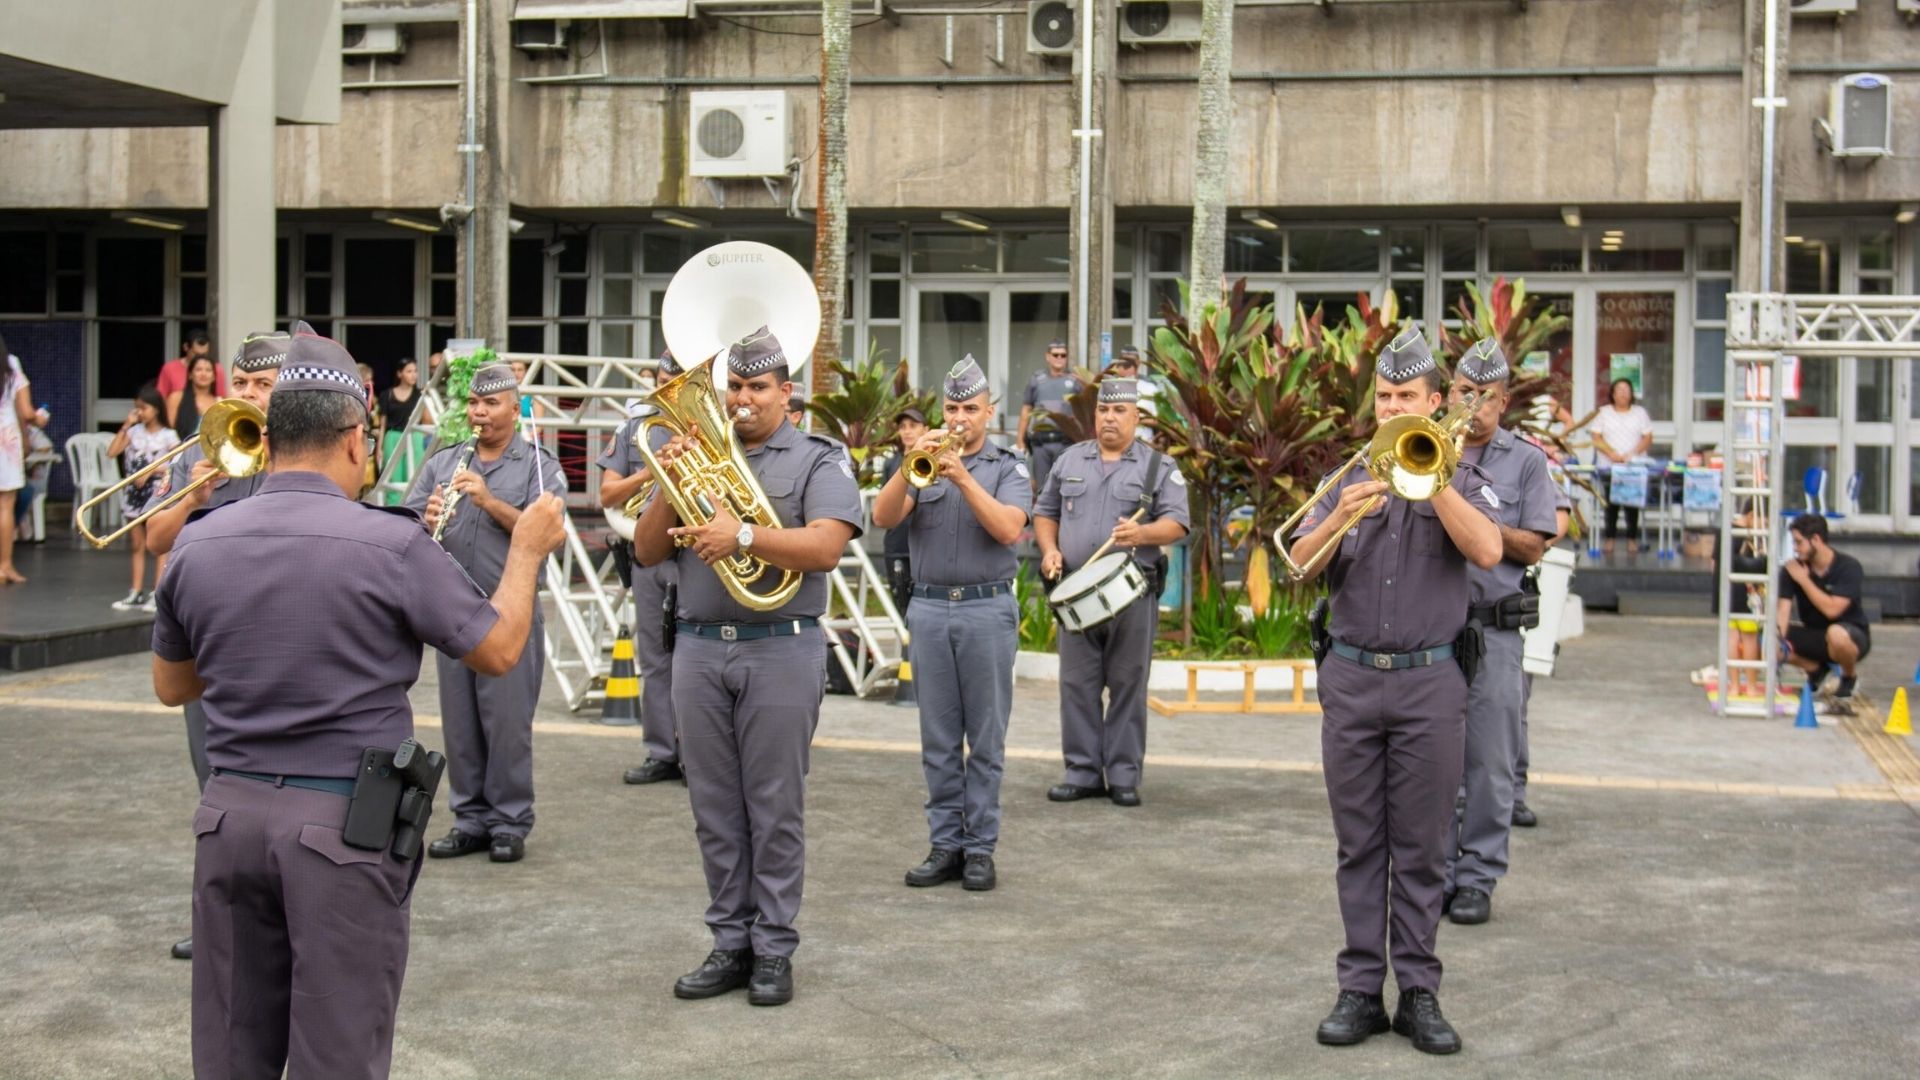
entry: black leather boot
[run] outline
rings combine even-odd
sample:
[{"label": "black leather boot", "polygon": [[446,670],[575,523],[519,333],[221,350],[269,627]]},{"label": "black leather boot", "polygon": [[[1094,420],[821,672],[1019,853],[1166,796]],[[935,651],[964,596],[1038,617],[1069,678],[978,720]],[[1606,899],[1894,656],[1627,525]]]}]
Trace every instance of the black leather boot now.
[{"label": "black leather boot", "polygon": [[933,848],[923,862],[905,874],[905,884],[916,888],[934,886],[962,877],[964,859],[960,850]]},{"label": "black leather boot", "polygon": [[995,888],[997,878],[992,854],[974,853],[965,856],[965,863],[962,875],[962,888],[968,891],[987,891]]},{"label": "black leather boot", "polygon": [[1381,995],[1343,989],[1339,994],[1333,1009],[1317,1028],[1316,1038],[1321,1044],[1339,1046],[1360,1044],[1373,1035],[1388,1031],[1391,1025]]},{"label": "black leather boot", "polygon": [[1400,995],[1392,1025],[1394,1031],[1410,1038],[1415,1048],[1423,1052],[1433,1054],[1451,1054],[1460,1050],[1462,1044],[1459,1035],[1443,1016],[1434,993],[1429,990],[1416,988],[1404,992]]},{"label": "black leather boot", "polygon": [[789,1002],[793,995],[793,983],[791,962],[788,957],[764,956],[756,958],[748,988],[750,1004],[757,1006],[777,1006]]},{"label": "black leather boot", "polygon": [[698,969],[679,978],[674,985],[675,997],[692,1000],[715,997],[747,985],[754,971],[754,955],[749,948],[733,950],[714,949]]}]

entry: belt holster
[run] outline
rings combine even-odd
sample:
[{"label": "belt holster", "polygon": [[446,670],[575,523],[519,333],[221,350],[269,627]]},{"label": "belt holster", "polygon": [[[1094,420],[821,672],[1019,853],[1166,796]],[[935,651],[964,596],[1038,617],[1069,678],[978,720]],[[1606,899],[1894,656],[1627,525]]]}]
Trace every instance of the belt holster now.
[{"label": "belt holster", "polygon": [[402,861],[410,861],[418,856],[437,790],[443,776],[446,762],[444,756],[436,751],[424,750],[411,738],[404,741],[394,755],[394,767],[406,784],[396,814],[396,827],[391,849],[394,856]]},{"label": "belt holster", "polygon": [[632,557],[632,544],[621,537],[615,536],[608,539],[608,547],[613,556],[618,580],[627,584],[628,588],[632,589],[634,563]]},{"label": "belt holster", "polygon": [[661,613],[660,611],[663,651],[670,653],[674,650],[677,631],[676,611],[677,607],[677,584],[669,584],[664,587]]},{"label": "belt holster", "polygon": [[404,862],[417,857],[436,792],[444,772],[445,759],[439,752],[424,750],[410,737],[396,751],[371,746],[363,751],[342,833],[345,844],[365,850],[391,850],[394,857]]},{"label": "belt holster", "polygon": [[1331,649],[1333,640],[1328,629],[1330,610],[1330,603],[1328,597],[1322,596],[1315,603],[1311,610],[1309,620],[1310,645],[1316,668],[1322,665]]},{"label": "belt holster", "polygon": [[1455,657],[1470,688],[1481,666],[1485,651],[1483,626],[1477,618],[1470,618],[1455,643]]}]

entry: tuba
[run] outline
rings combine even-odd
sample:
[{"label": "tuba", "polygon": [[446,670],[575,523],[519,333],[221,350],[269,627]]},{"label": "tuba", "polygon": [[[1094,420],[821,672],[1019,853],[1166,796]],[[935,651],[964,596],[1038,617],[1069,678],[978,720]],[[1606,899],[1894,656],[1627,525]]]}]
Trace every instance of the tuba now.
[{"label": "tuba", "polygon": [[1394,494],[1412,502],[1432,499],[1449,483],[1458,466],[1464,436],[1483,395],[1479,394],[1457,405],[1437,420],[1418,414],[1401,415],[1383,422],[1366,447],[1320,486],[1274,533],[1275,544],[1292,580],[1302,581],[1313,575],[1338,547],[1338,536],[1350,530],[1375,509],[1383,495],[1368,499],[1340,528],[1331,540],[1303,565],[1293,560],[1287,539],[1301,520],[1330,492],[1338,490],[1346,474],[1357,466],[1364,466],[1374,479],[1387,483]]},{"label": "tuba", "polygon": [[[723,509],[745,524],[776,528],[783,525],[747,461],[724,405],[726,375],[722,359],[728,346],[764,325],[770,328],[790,358],[790,369],[797,370],[811,353],[818,336],[820,317],[818,296],[807,273],[791,257],[767,245],[736,240],[697,253],[670,281],[660,318],[668,346],[676,356],[706,358],[656,388],[645,400],[660,411],[643,419],[634,434],[635,445],[683,525],[703,525]],[[742,605],[754,611],[772,611],[786,604],[798,591],[805,575],[774,567],[751,554],[739,553],[713,566],[727,592]],[[675,437],[693,439],[693,447],[664,466],[651,448],[650,433],[663,426]]]}]

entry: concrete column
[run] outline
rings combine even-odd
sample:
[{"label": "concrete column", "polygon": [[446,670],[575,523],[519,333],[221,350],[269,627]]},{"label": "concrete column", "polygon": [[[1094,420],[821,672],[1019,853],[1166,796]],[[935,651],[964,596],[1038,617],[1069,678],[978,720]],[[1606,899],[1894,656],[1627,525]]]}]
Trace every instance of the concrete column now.
[{"label": "concrete column", "polygon": [[[1786,107],[1769,107],[1768,101],[1782,101],[1787,97],[1788,47],[1791,18],[1789,0],[1745,0],[1742,105],[1746,108],[1743,139],[1744,161],[1736,290],[1744,292],[1777,292],[1785,290],[1785,265],[1786,205],[1784,197],[1784,144],[1791,126],[1793,137],[1806,139],[1806,120],[1789,121]],[[1773,8],[1774,65],[1773,98],[1769,100],[1766,76],[1767,12]],[[1771,153],[1769,161],[1766,128],[1768,113],[1774,114]]]},{"label": "concrete column", "polygon": [[511,75],[511,0],[464,0],[460,39],[462,71],[460,156],[467,189],[463,198],[474,210],[458,232],[459,329],[462,336],[483,338],[495,350],[505,350],[508,318],[507,291],[510,204],[508,99]]},{"label": "concrete column", "polygon": [[[1102,4],[1082,5],[1075,12],[1083,20],[1074,58],[1072,88],[1076,143],[1087,147],[1084,155],[1076,154],[1070,221],[1070,301],[1068,339],[1072,344],[1072,362],[1097,370],[1101,363],[1101,337],[1111,322],[1113,205],[1111,196],[1108,121],[1113,108],[1117,5]],[[1091,110],[1082,110],[1088,75],[1091,79]],[[1135,297],[1135,303],[1146,303],[1145,297]]]},{"label": "concrete column", "polygon": [[274,0],[259,0],[241,17],[251,20],[230,104],[211,110],[209,121],[209,331],[216,360],[225,365],[249,333],[275,327],[276,156]]}]

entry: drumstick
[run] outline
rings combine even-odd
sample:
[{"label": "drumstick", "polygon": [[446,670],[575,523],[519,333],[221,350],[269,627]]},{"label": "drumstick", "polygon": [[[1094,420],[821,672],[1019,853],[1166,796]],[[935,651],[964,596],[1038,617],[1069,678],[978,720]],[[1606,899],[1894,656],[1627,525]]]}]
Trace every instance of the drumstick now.
[{"label": "drumstick", "polygon": [[[1084,565],[1088,565],[1095,561],[1108,552],[1115,542],[1114,538],[1110,535],[1106,542],[1089,557]],[[1146,508],[1141,507],[1125,520],[1129,522],[1137,522],[1144,513]]]}]

